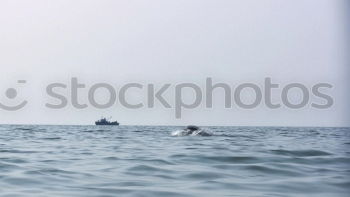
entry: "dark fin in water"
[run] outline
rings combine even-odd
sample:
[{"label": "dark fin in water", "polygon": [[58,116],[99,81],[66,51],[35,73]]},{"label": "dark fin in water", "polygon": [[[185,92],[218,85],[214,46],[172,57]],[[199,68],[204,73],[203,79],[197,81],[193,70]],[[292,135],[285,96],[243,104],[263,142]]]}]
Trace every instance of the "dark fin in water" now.
[{"label": "dark fin in water", "polygon": [[189,125],[189,127],[188,125],[186,129],[192,131],[200,130],[199,129],[199,127],[194,125]]}]

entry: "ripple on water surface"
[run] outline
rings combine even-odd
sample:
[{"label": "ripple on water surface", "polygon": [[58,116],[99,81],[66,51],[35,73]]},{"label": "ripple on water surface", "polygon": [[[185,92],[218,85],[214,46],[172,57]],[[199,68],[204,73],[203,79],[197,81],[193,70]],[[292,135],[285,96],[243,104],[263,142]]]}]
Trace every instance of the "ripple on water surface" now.
[{"label": "ripple on water surface", "polygon": [[211,135],[174,135],[174,131],[180,131],[180,127],[125,126],[113,127],[78,126],[48,126],[2,125],[0,129],[0,195],[5,196],[140,196],[318,196],[348,196],[350,185],[350,130],[346,128],[304,128],[272,127],[209,127],[202,129]]}]

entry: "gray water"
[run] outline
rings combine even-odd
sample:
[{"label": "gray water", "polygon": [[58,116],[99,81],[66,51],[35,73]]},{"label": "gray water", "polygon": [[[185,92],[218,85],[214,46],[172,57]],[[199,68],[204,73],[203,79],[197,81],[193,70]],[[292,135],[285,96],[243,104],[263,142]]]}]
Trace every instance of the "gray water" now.
[{"label": "gray water", "polygon": [[148,196],[282,196],[348,196],[350,190],[350,128],[295,128],[273,127],[207,127],[206,130],[211,132],[212,136],[171,136],[172,132],[181,129],[180,127],[126,126],[115,127],[97,126],[34,126],[4,125],[0,128],[0,196]]}]

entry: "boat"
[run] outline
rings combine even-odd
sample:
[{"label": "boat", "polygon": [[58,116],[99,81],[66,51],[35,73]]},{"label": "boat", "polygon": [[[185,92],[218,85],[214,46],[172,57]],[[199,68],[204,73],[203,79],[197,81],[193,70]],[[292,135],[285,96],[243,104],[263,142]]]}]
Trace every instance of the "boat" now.
[{"label": "boat", "polygon": [[101,118],[100,120],[96,121],[95,120],[95,125],[105,125],[114,126],[118,126],[119,124],[119,122],[117,121],[110,121],[111,118],[107,119],[108,118]]}]

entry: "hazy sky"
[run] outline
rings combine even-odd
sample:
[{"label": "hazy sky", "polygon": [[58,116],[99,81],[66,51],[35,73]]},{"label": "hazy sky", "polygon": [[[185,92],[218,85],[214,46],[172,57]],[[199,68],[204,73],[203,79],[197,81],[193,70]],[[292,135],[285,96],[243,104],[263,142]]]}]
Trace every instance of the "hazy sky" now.
[{"label": "hazy sky", "polygon": [[[287,0],[170,0],[83,0],[79,1],[63,0],[58,1],[40,0],[0,0],[0,102],[15,105],[24,99],[28,100],[28,105],[20,111],[12,112],[0,110],[0,123],[91,124],[102,115],[115,117],[123,124],[142,124],[183,125],[188,124],[211,125],[267,125],[302,126],[350,126],[349,107],[348,38],[346,25],[349,21],[344,8],[350,5],[344,0],[309,0],[305,1]],[[252,111],[234,107],[226,110],[223,105],[223,92],[217,91],[215,96],[213,109],[207,109],[201,106],[193,110],[185,110],[181,119],[175,118],[173,109],[165,109],[159,105],[152,109],[127,109],[119,105],[103,110],[96,109],[92,107],[80,110],[69,107],[59,110],[45,109],[45,103],[51,101],[45,93],[45,86],[54,82],[69,83],[71,77],[77,77],[89,87],[95,83],[108,82],[118,88],[126,83],[137,82],[144,84],[153,83],[160,86],[165,83],[178,83],[191,82],[203,86],[207,77],[212,77],[215,82],[224,82],[234,86],[246,82],[262,85],[265,77],[271,77],[274,82],[284,84],[298,82],[310,87],[314,84],[323,82],[332,84],[334,88],[328,92],[334,99],[335,103],[330,109],[318,110],[307,107],[297,110],[291,110],[283,107],[272,110],[262,105]],[[5,91],[10,87],[16,88],[18,92],[17,100],[10,100],[5,97]],[[133,102],[144,99],[145,94],[135,91],[130,98]],[[27,84],[16,84],[18,78],[27,80]],[[81,95],[86,95],[87,90],[82,90]],[[273,97],[278,101],[278,91]],[[167,96],[171,98],[173,94],[169,92]]]}]

